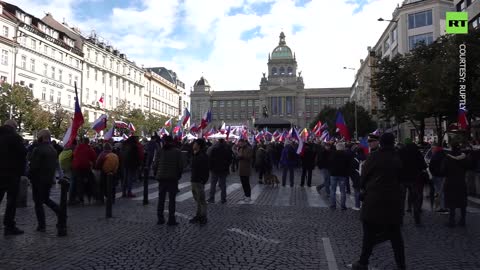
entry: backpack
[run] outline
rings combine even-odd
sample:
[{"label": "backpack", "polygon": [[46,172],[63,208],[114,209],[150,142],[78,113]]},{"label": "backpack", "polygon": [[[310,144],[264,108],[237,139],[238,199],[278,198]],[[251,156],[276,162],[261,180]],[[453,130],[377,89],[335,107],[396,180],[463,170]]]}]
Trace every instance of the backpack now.
[{"label": "backpack", "polygon": [[63,150],[60,154],[58,159],[59,159],[60,166],[61,168],[64,172],[68,172],[72,170],[71,169],[73,158],[73,150],[71,149],[66,149],[68,150]]}]

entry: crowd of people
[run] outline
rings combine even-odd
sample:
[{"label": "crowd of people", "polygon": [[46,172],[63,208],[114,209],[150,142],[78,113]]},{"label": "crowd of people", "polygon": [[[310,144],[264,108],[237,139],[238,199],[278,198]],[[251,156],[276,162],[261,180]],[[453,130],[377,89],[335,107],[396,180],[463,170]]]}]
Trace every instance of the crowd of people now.
[{"label": "crowd of people", "polygon": [[[325,190],[332,210],[337,208],[337,187],[340,191],[340,210],[347,210],[346,197],[353,192],[354,202],[353,210],[360,210],[364,233],[362,252],[359,261],[353,264],[353,269],[368,269],[368,261],[374,246],[382,241],[391,240],[397,264],[400,269],[405,269],[405,259],[401,228],[406,213],[413,212],[414,224],[422,226],[421,214],[425,187],[430,187],[430,195],[437,205],[437,212],[449,214],[447,226],[466,226],[467,189],[466,174],[469,170],[480,174],[480,151],[467,151],[458,143],[452,142],[448,151],[437,145],[432,146],[432,157],[428,164],[417,145],[409,140],[402,144],[395,144],[395,137],[388,132],[380,136],[370,134],[368,140],[368,151],[357,142],[322,142],[306,141],[301,154],[297,154],[297,142],[290,139],[280,142],[257,141],[251,144],[248,140],[241,139],[234,143],[220,139],[213,142],[199,138],[192,142],[178,141],[171,137],[154,135],[148,140],[132,136],[122,142],[102,141],[91,142],[88,138],[83,138],[64,148],[52,141],[49,130],[44,130],[37,132],[37,140],[30,145],[26,145],[21,136],[16,133],[17,125],[14,120],[8,120],[0,129],[0,201],[7,193],[7,203],[4,218],[4,235],[16,235],[24,233],[15,224],[16,198],[19,192],[19,184],[21,176],[27,176],[31,183],[35,211],[37,218],[37,231],[46,232],[46,222],[43,204],[47,205],[55,214],[59,215],[59,205],[50,198],[50,191],[57,178],[66,178],[70,180],[68,205],[85,205],[85,201],[102,204],[108,194],[114,194],[117,186],[121,187],[122,197],[133,198],[132,185],[143,178],[155,178],[159,184],[158,213],[158,224],[178,225],[175,216],[175,198],[179,190],[179,181],[187,166],[191,171],[191,186],[193,197],[197,205],[196,215],[189,222],[202,225],[207,223],[207,203],[215,203],[217,184],[220,191],[221,204],[227,203],[226,181],[230,174],[238,174],[243,190],[245,203],[251,201],[251,175],[258,172],[259,184],[264,184],[266,177],[272,175],[275,170],[281,173],[281,185],[294,187],[297,167],[302,171],[298,185],[312,187],[312,171],[318,167],[322,183],[316,187],[320,194]],[[168,220],[163,216],[167,192],[169,197]],[[108,191],[106,183],[109,176],[113,182],[113,190]],[[210,194],[205,194],[205,185],[210,180]],[[456,209],[460,209],[460,220],[456,221]]]}]

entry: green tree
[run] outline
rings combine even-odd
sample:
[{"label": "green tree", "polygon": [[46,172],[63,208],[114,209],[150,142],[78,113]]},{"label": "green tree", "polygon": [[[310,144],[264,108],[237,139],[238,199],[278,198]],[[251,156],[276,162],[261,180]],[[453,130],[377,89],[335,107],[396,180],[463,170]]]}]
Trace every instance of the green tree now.
[{"label": "green tree", "polygon": [[24,129],[36,137],[35,134],[39,131],[43,129],[48,129],[52,115],[49,111],[43,109],[43,107],[37,103],[35,103],[29,110],[27,114],[26,113],[23,119],[24,126]]},{"label": "green tree", "polygon": [[49,127],[48,127],[54,137],[58,139],[61,139],[65,133],[69,126],[72,118],[72,114],[69,112],[63,109],[63,108],[60,104],[56,104],[54,113],[52,113],[50,118]]},{"label": "green tree", "polygon": [[33,123],[30,118],[37,117],[31,113],[36,109],[35,113],[39,112],[40,109],[37,107],[39,103],[38,99],[34,99],[32,91],[29,88],[18,85],[20,84],[16,84],[12,87],[9,83],[3,83],[0,90],[2,98],[2,105],[0,108],[3,112],[0,116],[4,119],[9,117],[11,108],[12,114],[12,118],[17,122],[19,127],[23,127],[27,130],[35,129],[27,125]]}]

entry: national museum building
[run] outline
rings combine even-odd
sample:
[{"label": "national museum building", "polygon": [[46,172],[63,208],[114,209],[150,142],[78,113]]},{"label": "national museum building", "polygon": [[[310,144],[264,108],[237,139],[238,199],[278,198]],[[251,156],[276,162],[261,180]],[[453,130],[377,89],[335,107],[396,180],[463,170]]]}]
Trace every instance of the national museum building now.
[{"label": "national museum building", "polygon": [[268,75],[264,73],[261,79],[259,90],[214,91],[204,76],[195,82],[191,96],[191,107],[192,121],[198,124],[206,111],[211,108],[212,116],[212,122],[216,127],[224,122],[228,125],[239,125],[281,127],[292,125],[303,127],[309,124],[324,107],[341,107],[349,100],[350,88],[305,88],[301,72],[297,72],[297,63],[295,55],[286,43],[283,31],[279,38],[279,43],[268,58]]}]

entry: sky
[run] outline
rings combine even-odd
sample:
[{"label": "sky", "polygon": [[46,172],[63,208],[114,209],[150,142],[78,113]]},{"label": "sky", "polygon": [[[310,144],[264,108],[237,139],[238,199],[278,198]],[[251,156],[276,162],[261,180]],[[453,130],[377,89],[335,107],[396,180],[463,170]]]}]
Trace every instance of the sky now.
[{"label": "sky", "polygon": [[202,75],[209,81],[214,91],[233,90],[258,90],[263,71],[267,72],[268,55],[278,45],[280,31],[285,32],[287,45],[295,52],[298,65],[298,71],[302,71],[306,88],[337,87],[350,87],[354,80],[355,70],[342,68],[360,68],[360,59],[367,57],[367,47],[375,45],[388,23],[376,21],[381,17],[389,20],[395,8],[403,0],[127,0],[9,0],[26,12],[41,18],[49,11],[56,20],[80,28],[84,34],[89,35],[92,31],[118,49],[139,66],[150,67],[164,66],[175,71],[189,90]]}]

